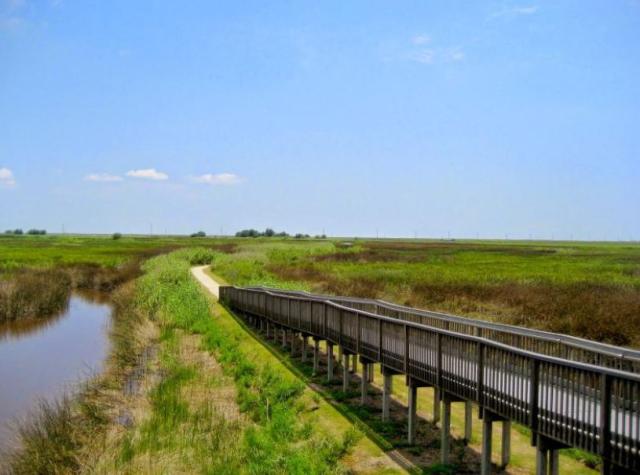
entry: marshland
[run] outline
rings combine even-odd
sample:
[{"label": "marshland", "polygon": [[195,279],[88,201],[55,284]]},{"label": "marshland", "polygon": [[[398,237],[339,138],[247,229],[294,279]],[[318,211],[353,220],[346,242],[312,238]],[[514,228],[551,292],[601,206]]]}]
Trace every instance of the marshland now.
[{"label": "marshland", "polygon": [[[472,472],[477,460],[473,447],[460,446],[460,456],[452,467],[437,465],[437,434],[426,421],[418,446],[407,446],[403,438],[403,393],[397,391],[392,423],[379,424],[373,407],[360,408],[356,392],[345,395],[312,374],[310,367],[261,342],[249,328],[216,302],[190,275],[190,267],[207,264],[218,281],[238,285],[263,285],[333,294],[378,298],[407,305],[570,334],[638,348],[640,340],[640,244],[614,243],[287,238],[275,237],[229,238],[66,236],[0,237],[2,332],[3,378],[13,379],[23,368],[20,350],[8,357],[16,342],[37,343],[39,358],[29,358],[29,373],[47,372],[49,381],[40,381],[28,408],[15,409],[21,417],[5,435],[4,462],[9,473],[48,473],[92,471],[103,473],[135,472],[146,466],[156,471],[276,473],[401,472],[408,469],[391,456],[398,451],[410,464],[409,471],[424,470],[431,473]],[[591,455],[570,450],[562,455],[562,464],[578,473],[588,473],[600,463]],[[513,460],[509,470],[531,470],[525,430],[515,428],[514,445],[522,452]],[[94,371],[65,374],[55,370],[67,356],[77,365],[93,365]],[[56,332],[65,332],[62,347],[39,342]],[[73,343],[90,343],[90,353],[75,350]],[[2,400],[11,400],[13,392],[3,388]],[[424,395],[425,412],[431,403]]]}]

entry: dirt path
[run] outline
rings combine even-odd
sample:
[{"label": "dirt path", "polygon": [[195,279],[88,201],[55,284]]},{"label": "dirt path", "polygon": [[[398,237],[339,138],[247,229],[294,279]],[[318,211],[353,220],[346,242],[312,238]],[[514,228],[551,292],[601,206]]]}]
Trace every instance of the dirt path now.
[{"label": "dirt path", "polygon": [[219,299],[219,290],[220,284],[214,280],[214,279],[204,271],[210,266],[205,265],[203,266],[197,266],[191,268],[192,275],[217,299]]}]

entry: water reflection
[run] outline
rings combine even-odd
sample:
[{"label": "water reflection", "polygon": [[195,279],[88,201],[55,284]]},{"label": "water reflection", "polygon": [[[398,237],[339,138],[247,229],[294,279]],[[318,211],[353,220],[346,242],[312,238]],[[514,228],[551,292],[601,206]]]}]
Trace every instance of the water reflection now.
[{"label": "water reflection", "polygon": [[104,294],[84,293],[72,295],[66,310],[62,313],[47,319],[11,323],[0,325],[0,423],[0,446],[6,446],[12,434],[8,427],[9,423],[17,418],[25,417],[40,398],[52,400],[73,384],[93,373],[100,371],[108,352],[108,328],[111,310]]}]

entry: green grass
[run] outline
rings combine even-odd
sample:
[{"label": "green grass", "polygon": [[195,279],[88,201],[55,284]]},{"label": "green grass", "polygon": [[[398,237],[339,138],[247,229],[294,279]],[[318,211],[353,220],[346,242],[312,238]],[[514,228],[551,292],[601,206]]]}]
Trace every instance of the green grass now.
[{"label": "green grass", "polygon": [[221,243],[221,240],[207,238],[194,240],[190,238],[178,237],[135,237],[125,236],[117,240],[104,236],[75,236],[71,235],[65,236],[48,235],[44,236],[10,236],[0,235],[0,271],[26,267],[46,267],[62,265],[83,264],[91,263],[106,266],[114,266],[136,257],[146,257],[177,248],[198,245],[214,246]]},{"label": "green grass", "polygon": [[306,245],[271,242],[239,244],[235,253],[225,255],[217,261],[214,272],[235,285],[264,285],[311,290],[328,293],[383,299],[407,305],[581,336],[621,345],[640,346],[640,245],[627,243],[483,242],[462,242],[378,240],[374,241],[356,241],[352,247],[340,247],[337,242],[311,242]]},{"label": "green grass", "polygon": [[[164,335],[164,367],[168,374],[152,395],[151,415],[133,440],[125,438],[120,458],[125,462],[145,454],[167,455],[167,451],[183,457],[186,449],[185,436],[194,432],[202,435],[189,444],[190,467],[200,465],[200,472],[209,471],[210,458],[220,453],[215,445],[205,444],[208,450],[198,446],[199,441],[207,441],[212,432],[220,433],[214,428],[205,426],[205,430],[199,431],[197,425],[201,418],[192,412],[182,397],[180,388],[192,384],[196,375],[178,363],[172,355],[177,350],[172,342],[176,330],[202,335],[204,348],[214,353],[227,374],[236,382],[238,408],[252,421],[240,430],[226,434],[230,437],[225,445],[225,473],[308,473],[312,474],[333,473],[340,470],[338,461],[350,449],[351,439],[336,440],[328,434],[315,432],[311,421],[303,415],[307,409],[302,397],[305,388],[301,382],[286,371],[270,364],[255,359],[243,349],[242,342],[248,337],[241,328],[223,327],[211,315],[209,302],[190,274],[190,265],[201,260],[202,252],[184,250],[151,259],[144,266],[145,273],[138,283],[138,297],[141,307],[160,322]],[[200,456],[207,463],[197,464]]]}]

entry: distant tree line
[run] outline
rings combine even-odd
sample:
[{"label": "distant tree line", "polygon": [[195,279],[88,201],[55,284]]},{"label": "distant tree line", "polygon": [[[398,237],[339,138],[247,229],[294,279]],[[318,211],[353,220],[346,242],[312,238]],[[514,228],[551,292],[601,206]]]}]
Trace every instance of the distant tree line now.
[{"label": "distant tree line", "polygon": [[[246,229],[236,232],[235,237],[249,237],[253,238],[262,237],[278,237],[285,238],[291,236],[286,232],[277,232],[270,228],[266,228],[264,232],[261,232],[255,229]],[[293,237],[296,239],[302,239],[308,238],[312,237],[308,234],[297,233]],[[316,235],[315,238],[318,239],[325,239],[327,235],[321,234],[323,235]]]},{"label": "distant tree line", "polygon": [[[47,234],[46,230],[30,229],[26,232],[26,234],[31,235],[45,235]],[[25,234],[22,229],[16,229],[14,230],[7,230],[6,229],[5,234],[12,235],[21,235]]]},{"label": "distant tree line", "polygon": [[200,231],[193,233],[189,236],[192,238],[202,238],[206,237],[206,233],[203,231]]}]

